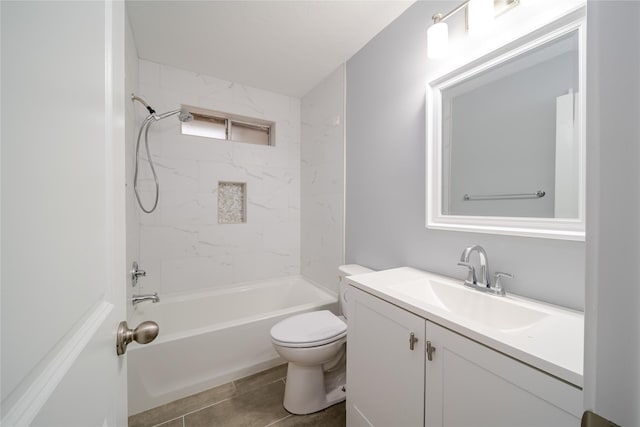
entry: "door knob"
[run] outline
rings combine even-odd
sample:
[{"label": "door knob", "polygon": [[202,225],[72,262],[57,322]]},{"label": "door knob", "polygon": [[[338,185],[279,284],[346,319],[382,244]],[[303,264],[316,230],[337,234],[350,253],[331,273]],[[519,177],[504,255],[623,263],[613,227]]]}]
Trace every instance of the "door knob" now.
[{"label": "door knob", "polygon": [[129,329],[126,321],[121,321],[118,327],[116,348],[118,356],[125,354],[128,344],[135,340],[137,342],[141,344],[146,344],[152,342],[157,336],[159,332],[159,327],[157,323],[152,321],[146,321],[141,323],[134,329]]}]

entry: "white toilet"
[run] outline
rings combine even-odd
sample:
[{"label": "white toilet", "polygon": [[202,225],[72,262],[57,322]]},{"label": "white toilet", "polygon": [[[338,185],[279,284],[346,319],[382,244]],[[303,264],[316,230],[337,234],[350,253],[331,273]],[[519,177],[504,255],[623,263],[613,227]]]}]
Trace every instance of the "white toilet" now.
[{"label": "white toilet", "polygon": [[285,319],[273,326],[271,330],[272,343],[281,357],[289,362],[285,389],[284,404],[285,409],[294,414],[306,414],[313,413],[345,400],[346,392],[346,350],[347,332],[346,317],[348,317],[346,299],[346,285],[344,277],[373,271],[358,265],[352,264],[339,267],[340,289],[339,303],[344,317],[335,315],[327,310],[299,314]]}]

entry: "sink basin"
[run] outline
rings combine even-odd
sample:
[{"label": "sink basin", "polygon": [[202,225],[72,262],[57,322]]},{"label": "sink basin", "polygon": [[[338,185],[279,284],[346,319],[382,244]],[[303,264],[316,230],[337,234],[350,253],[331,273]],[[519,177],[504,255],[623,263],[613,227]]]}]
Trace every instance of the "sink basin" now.
[{"label": "sink basin", "polygon": [[430,278],[403,282],[389,286],[389,290],[395,291],[414,300],[443,309],[453,314],[479,323],[491,328],[506,332],[520,330],[531,326],[547,317],[548,313],[525,305],[518,301],[508,297],[493,296],[468,288],[463,285]]}]

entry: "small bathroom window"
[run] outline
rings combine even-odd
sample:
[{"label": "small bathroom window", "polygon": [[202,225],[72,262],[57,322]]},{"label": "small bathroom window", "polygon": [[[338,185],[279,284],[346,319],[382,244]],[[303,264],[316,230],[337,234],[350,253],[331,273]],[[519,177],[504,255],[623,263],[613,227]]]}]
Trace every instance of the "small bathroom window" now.
[{"label": "small bathroom window", "polygon": [[223,224],[238,224],[246,222],[246,183],[230,182],[218,182],[218,223]]},{"label": "small bathroom window", "polygon": [[245,142],[263,145],[270,145],[270,135],[271,127],[269,126],[231,120],[231,136],[230,138],[232,141]]},{"label": "small bathroom window", "polygon": [[196,136],[269,146],[274,145],[274,139],[273,130],[276,124],[264,120],[228,114],[226,113],[207,110],[201,108],[183,105],[182,108],[190,112],[193,116],[193,120],[182,123],[181,134]]},{"label": "small bathroom window", "polygon": [[193,120],[186,122],[182,122],[182,134],[212,138],[221,139],[226,139],[226,129],[227,127],[225,119],[205,115],[192,112]]}]

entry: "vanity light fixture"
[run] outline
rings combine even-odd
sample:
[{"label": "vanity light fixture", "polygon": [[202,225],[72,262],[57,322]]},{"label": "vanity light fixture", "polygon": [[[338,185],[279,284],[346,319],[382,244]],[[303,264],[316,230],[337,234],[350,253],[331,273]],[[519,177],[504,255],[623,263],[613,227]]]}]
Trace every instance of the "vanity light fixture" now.
[{"label": "vanity light fixture", "polygon": [[490,29],[495,17],[494,0],[470,0],[467,9],[468,34],[473,37],[485,35]]},{"label": "vanity light fixture", "polygon": [[448,48],[448,27],[445,21],[458,12],[465,9],[465,27],[470,36],[480,36],[486,34],[490,29],[495,17],[499,16],[521,3],[520,0],[467,0],[444,15],[440,13],[434,14],[432,18],[434,23],[427,31],[427,41],[428,57],[432,59],[442,58],[446,55]]},{"label": "vanity light fixture", "polygon": [[441,17],[437,22],[435,16],[442,16],[439,14],[434,16],[434,24],[427,31],[427,45],[428,57],[434,59],[443,57],[446,55],[448,48],[448,25],[444,22],[441,21]]}]

